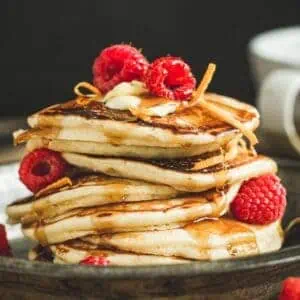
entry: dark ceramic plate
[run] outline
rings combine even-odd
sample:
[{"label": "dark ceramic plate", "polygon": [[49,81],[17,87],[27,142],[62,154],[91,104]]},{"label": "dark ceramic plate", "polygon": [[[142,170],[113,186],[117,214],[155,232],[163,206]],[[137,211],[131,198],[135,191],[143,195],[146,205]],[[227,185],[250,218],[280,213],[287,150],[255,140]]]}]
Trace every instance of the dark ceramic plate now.
[{"label": "dark ceramic plate", "polygon": [[[48,263],[31,262],[26,259],[27,251],[32,245],[23,239],[18,226],[7,225],[9,238],[16,258],[6,258],[0,257],[0,299],[7,299],[112,299],[130,299],[134,298],[147,299],[168,299],[175,296],[181,299],[273,299],[279,291],[280,283],[285,277],[293,275],[300,275],[300,232],[296,227],[290,234],[282,250],[269,254],[241,259],[230,260],[197,262],[186,265],[139,267],[108,267],[102,268],[81,266],[75,265],[71,266],[55,265]],[[300,215],[300,162],[284,160],[279,160],[281,178],[288,189],[288,207],[284,222],[284,226],[293,218]],[[0,194],[1,198],[0,213],[0,221],[4,223],[6,219],[4,212],[5,205],[27,193],[17,179],[17,164],[0,165]]]}]

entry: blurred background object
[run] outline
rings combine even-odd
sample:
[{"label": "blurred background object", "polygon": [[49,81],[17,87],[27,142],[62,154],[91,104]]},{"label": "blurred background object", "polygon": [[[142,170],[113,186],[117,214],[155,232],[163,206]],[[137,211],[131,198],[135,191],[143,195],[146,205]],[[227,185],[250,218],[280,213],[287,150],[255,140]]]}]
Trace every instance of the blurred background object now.
[{"label": "blurred background object", "polygon": [[12,138],[12,132],[17,129],[20,128],[25,128],[27,127],[26,123],[26,119],[23,117],[10,117],[2,116],[0,119],[0,164],[6,163],[17,160],[21,157],[23,152],[23,146],[13,147]]},{"label": "blurred background object", "polygon": [[73,0],[49,1],[1,0],[1,19],[2,41],[0,51],[0,63],[2,75],[2,91],[0,116],[24,116],[49,104],[67,100],[73,97],[72,88],[78,81],[91,80],[91,63],[101,49],[113,43],[130,42],[137,47],[143,48],[144,54],[150,59],[167,54],[181,56],[191,64],[194,73],[199,80],[209,61],[215,62],[219,68],[210,89],[253,103],[255,95],[250,78],[246,55],[246,47],[250,38],[260,32],[277,27],[293,25],[299,23],[300,0],[281,1],[277,0],[227,1],[214,1],[170,0],[160,1],[116,0],[102,1],[98,0],[80,1]]},{"label": "blurred background object", "polygon": [[278,155],[299,158],[300,152],[300,113],[299,109],[300,97],[300,26],[294,26],[290,27],[283,27],[275,29],[259,34],[252,38],[248,46],[249,63],[257,92],[256,100],[256,104],[260,112],[261,121],[259,132],[263,135],[261,139],[265,151],[273,155]]}]

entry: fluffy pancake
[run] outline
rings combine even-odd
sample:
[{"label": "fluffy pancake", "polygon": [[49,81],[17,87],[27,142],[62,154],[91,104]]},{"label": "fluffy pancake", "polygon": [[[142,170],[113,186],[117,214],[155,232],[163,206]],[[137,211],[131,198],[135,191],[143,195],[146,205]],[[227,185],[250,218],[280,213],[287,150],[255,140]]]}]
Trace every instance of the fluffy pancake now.
[{"label": "fluffy pancake", "polygon": [[217,186],[221,186],[225,183],[229,184],[245,180],[252,177],[259,176],[263,174],[276,172],[277,168],[276,163],[269,158],[260,155],[254,156],[244,152],[239,153],[235,159],[228,161],[225,165],[222,163],[203,169],[203,161],[213,157],[217,153],[211,153],[189,158],[166,160],[152,160],[121,158],[109,158],[70,153],[62,153],[64,159],[70,164],[79,167],[107,174],[113,176],[144,180],[150,182],[169,185],[179,190],[197,192],[207,190]]},{"label": "fluffy pancake", "polygon": [[[129,128],[131,127],[138,126],[130,123],[126,126],[120,122],[115,125],[119,131],[111,129],[106,133],[96,128],[90,127],[68,127],[55,127],[37,128],[26,130],[20,130],[14,133],[14,139],[16,144],[20,144],[33,138],[38,138],[42,137],[50,139],[73,141],[81,141],[88,142],[105,143],[115,145],[142,146],[168,148],[186,148],[197,145],[207,145],[212,143],[215,144],[224,145],[241,133],[234,129],[233,129],[224,134],[211,135],[205,134],[201,134],[201,141],[197,134],[176,134],[176,135],[168,130],[161,132],[158,130],[164,130],[159,128],[143,127],[139,128]],[[144,139],[142,135],[146,129],[148,128],[147,139]],[[127,135],[125,137],[125,132],[119,133],[121,129],[117,127],[121,127],[123,132],[124,127],[128,127],[126,131]],[[132,133],[137,132],[135,137],[131,136],[130,132]],[[106,121],[110,123],[114,121]]]},{"label": "fluffy pancake", "polygon": [[100,249],[95,245],[89,244],[76,239],[68,242],[47,247],[37,246],[29,252],[29,260],[48,261],[52,261],[59,264],[79,264],[84,259],[89,256],[101,256],[106,258],[109,262],[109,266],[120,265],[127,266],[150,265],[175,264],[188,263],[189,260],[173,257],[169,257],[149,255],[140,255],[136,254],[110,250]]},{"label": "fluffy pancake", "polygon": [[26,145],[26,150],[29,152],[34,150],[34,149],[43,147],[60,152],[67,152],[87,154],[102,156],[127,157],[141,157],[150,159],[155,158],[165,158],[170,159],[174,158],[196,156],[208,152],[216,151],[220,148],[220,144],[214,143],[200,145],[196,145],[188,147],[175,148],[167,147],[157,147],[125,145],[117,145],[105,143],[71,140],[64,140],[40,138],[33,138],[28,141]]},{"label": "fluffy pancake", "polygon": [[115,204],[82,209],[76,209],[55,218],[43,219],[39,222],[31,224],[23,225],[23,233],[28,237],[34,240],[38,240],[42,245],[57,243],[86,235],[108,232],[138,231],[153,230],[164,230],[172,228],[177,228],[203,217],[220,217],[228,211],[229,204],[234,198],[239,190],[240,184],[236,184],[222,190],[213,190],[199,194],[195,194],[180,198],[165,200],[157,200],[128,203]]},{"label": "fluffy pancake", "polygon": [[37,221],[37,219],[53,217],[66,212],[72,209],[86,207],[90,207],[120,202],[129,202],[162,199],[167,199],[178,196],[179,192],[169,186],[146,183],[146,182],[118,178],[114,178],[99,174],[92,174],[84,175],[84,174],[69,180],[64,184],[55,183],[37,195],[20,200],[7,206],[7,214],[13,222],[18,222],[22,219],[24,223]]},{"label": "fluffy pancake", "polygon": [[[37,136],[42,136],[52,139],[73,140],[115,144],[160,147],[178,147],[214,143],[223,144],[237,135],[240,131],[210,115],[206,110],[199,106],[163,117],[152,117],[147,122],[140,120],[135,117],[128,111],[113,110],[105,107],[103,103],[96,101],[83,101],[83,99],[78,99],[63,104],[59,104],[45,109],[29,117],[28,122],[31,127],[38,129],[27,132],[27,138]],[[225,110],[244,125],[247,129],[252,131],[256,129],[259,123],[259,115],[255,108],[248,105],[227,97],[214,94],[206,94],[206,100],[212,102],[217,106]],[[24,135],[16,139],[16,143],[25,139]]]},{"label": "fluffy pancake", "polygon": [[207,259],[213,260],[217,259],[244,256],[264,253],[274,251],[281,248],[283,241],[283,232],[279,221],[268,225],[260,226],[247,224],[227,218],[221,218],[217,219],[208,219],[190,224],[182,228],[163,231],[135,232],[98,235],[85,237],[81,240],[101,246],[142,254],[149,254],[167,256],[174,256],[183,258],[200,260]]}]

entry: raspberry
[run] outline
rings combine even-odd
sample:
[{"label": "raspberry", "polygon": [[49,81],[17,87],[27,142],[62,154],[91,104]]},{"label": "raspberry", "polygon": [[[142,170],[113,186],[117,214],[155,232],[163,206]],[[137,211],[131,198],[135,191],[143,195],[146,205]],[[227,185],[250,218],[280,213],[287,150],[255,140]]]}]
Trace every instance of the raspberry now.
[{"label": "raspberry", "polygon": [[284,281],[282,285],[282,289],[279,298],[279,300],[299,300],[300,298],[300,278],[293,277],[289,277]]},{"label": "raspberry", "polygon": [[196,85],[196,81],[194,77],[188,64],[187,64],[180,58],[168,56],[157,59],[150,65],[148,70],[146,74],[145,81],[147,87],[151,93],[157,96],[162,97],[169,99],[176,100],[186,100],[190,98],[194,90]]},{"label": "raspberry", "polygon": [[45,148],[41,148],[33,151],[26,155],[23,159],[20,166],[19,171],[19,175],[20,179],[26,186],[29,190],[35,193],[63,176],[65,172],[67,167],[67,163],[63,159],[59,153]]},{"label": "raspberry", "polygon": [[8,242],[5,227],[3,224],[0,224],[0,256],[12,256],[11,249]]},{"label": "raspberry", "polygon": [[100,266],[107,266],[109,264],[109,260],[102,256],[88,256],[79,263],[82,264],[89,265]]},{"label": "raspberry", "polygon": [[286,191],[280,182],[280,179],[276,176],[272,174],[268,174],[245,181],[239,191],[239,192],[231,204],[231,211],[236,218],[241,221],[252,224],[258,224],[262,225],[271,223],[281,218],[284,213],[286,205]]},{"label": "raspberry", "polygon": [[145,57],[135,48],[129,45],[122,44],[118,44],[104,49],[95,60],[93,66],[94,85],[100,89],[101,91],[105,93],[121,82],[129,82],[133,80],[141,80],[144,76],[147,70],[149,64]]}]

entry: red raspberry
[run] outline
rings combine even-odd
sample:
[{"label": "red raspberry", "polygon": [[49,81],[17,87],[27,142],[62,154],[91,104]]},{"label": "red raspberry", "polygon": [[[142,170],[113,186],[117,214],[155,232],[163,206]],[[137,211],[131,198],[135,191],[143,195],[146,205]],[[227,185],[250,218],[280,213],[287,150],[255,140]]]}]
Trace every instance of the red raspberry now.
[{"label": "red raspberry", "polygon": [[26,155],[23,159],[20,166],[19,171],[19,175],[20,179],[26,186],[30,190],[35,193],[63,176],[65,172],[67,167],[67,163],[63,159],[59,153],[45,148],[41,148],[33,151]]},{"label": "red raspberry", "polygon": [[262,225],[271,223],[281,218],[284,213],[286,205],[286,191],[280,182],[280,179],[276,176],[272,174],[268,174],[245,181],[239,191],[239,192],[231,204],[231,211],[236,218],[241,221],[252,224],[258,224]]},{"label": "red raspberry", "polygon": [[141,80],[145,74],[147,70],[149,64],[145,57],[135,48],[129,45],[119,44],[104,49],[95,60],[93,66],[94,85],[100,89],[104,93],[112,89],[113,87],[122,82],[129,82],[133,80]]},{"label": "red raspberry", "polygon": [[4,225],[2,224],[0,224],[0,256],[12,256],[11,248],[10,247],[7,238],[6,230]]},{"label": "red raspberry", "polygon": [[195,88],[196,84],[196,80],[194,77],[188,64],[187,64],[180,58],[168,56],[157,59],[150,65],[146,75],[145,80],[146,85],[152,94],[169,99],[176,100],[186,100],[190,98]]},{"label": "red raspberry", "polygon": [[109,260],[102,256],[88,256],[79,263],[82,264],[89,265],[100,266],[107,266],[109,264]]},{"label": "red raspberry", "polygon": [[282,285],[282,289],[279,298],[279,300],[299,300],[300,298],[300,278],[293,277],[289,277],[284,281]]}]

